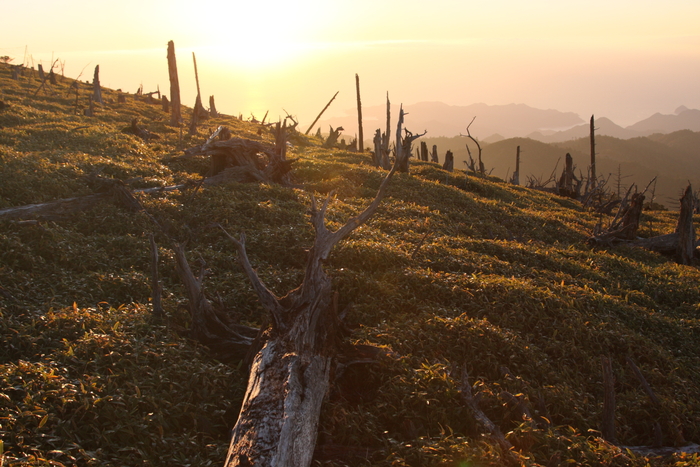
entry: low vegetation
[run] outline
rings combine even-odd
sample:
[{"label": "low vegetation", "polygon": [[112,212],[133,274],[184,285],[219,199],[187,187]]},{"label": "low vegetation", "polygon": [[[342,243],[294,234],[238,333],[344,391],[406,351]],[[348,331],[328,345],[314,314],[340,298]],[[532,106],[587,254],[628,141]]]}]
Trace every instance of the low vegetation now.
[{"label": "low vegetation", "polygon": [[[345,373],[328,396],[321,418],[316,466],[433,466],[520,465],[699,466],[697,456],[679,454],[664,458],[645,458],[601,439],[603,400],[601,357],[610,357],[615,375],[617,439],[623,445],[652,445],[657,423],[667,447],[700,442],[700,271],[654,253],[632,248],[592,249],[585,242],[599,218],[573,201],[507,184],[495,178],[466,178],[463,171],[445,172],[437,164],[412,162],[411,174],[397,174],[377,214],[334,250],[326,267],[339,293],[339,309],[346,311],[345,340],[383,348],[384,357]],[[104,200],[88,210],[27,221],[0,221],[0,443],[4,465],[221,465],[245,389],[247,370],[243,361],[217,361],[207,349],[188,338],[189,315],[169,242],[146,215]],[[273,142],[269,128],[224,116],[208,120],[195,137],[170,126],[160,107],[132,95],[119,105],[116,91],[104,89],[105,103],[92,118],[83,116],[67,78],[33,96],[40,81],[28,74],[12,81],[8,64],[0,69],[0,209],[94,193],[88,174],[122,180],[134,189],[189,183],[183,190],[136,196],[170,236],[186,243],[189,259],[205,272],[204,286],[211,299],[245,325],[265,326],[268,321],[235,257],[235,250],[214,223],[232,232],[246,231],[248,253],[262,280],[279,295],[301,283],[305,255],[314,235],[307,214],[311,196],[335,195],[326,218],[338,226],[360,211],[375,194],[385,172],[372,166],[370,155],[322,148],[320,139],[300,137],[290,151],[296,188],[238,183],[195,189],[209,165],[203,158],[177,159],[183,148],[201,143],[221,123],[237,136]],[[460,394],[464,370],[480,407],[514,446],[509,456],[477,424]],[[165,318],[159,321],[151,313],[149,233],[154,233],[159,247]],[[642,236],[670,233],[676,224],[674,213],[647,211],[642,215]],[[135,118],[162,139],[146,142],[122,130]],[[638,366],[661,403],[653,405],[628,365],[628,358]],[[80,83],[79,105],[86,105],[87,87]],[[531,417],[521,415],[512,396],[529,409]]]}]

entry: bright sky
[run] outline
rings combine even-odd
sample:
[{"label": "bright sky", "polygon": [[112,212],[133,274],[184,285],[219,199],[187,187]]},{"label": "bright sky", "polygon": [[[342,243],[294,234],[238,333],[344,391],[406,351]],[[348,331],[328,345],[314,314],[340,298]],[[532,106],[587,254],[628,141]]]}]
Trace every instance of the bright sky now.
[{"label": "bright sky", "polygon": [[229,114],[285,116],[285,110],[300,118],[300,127],[306,127],[337,90],[341,92],[325,116],[340,115],[355,106],[355,72],[360,74],[363,105],[382,105],[388,90],[393,103],[410,104],[423,101],[441,101],[451,105],[523,103],[534,107],[576,112],[586,120],[592,113],[625,126],[658,112],[671,113],[680,105],[700,109],[700,3],[696,0],[458,0],[355,0],[351,1],[305,0],[266,1],[160,0],[0,0],[4,20],[0,32],[0,54],[14,57],[13,63],[21,63],[25,56],[47,67],[55,57],[65,62],[65,75],[75,77],[84,70],[81,79],[91,79],[94,66],[100,64],[101,84],[134,93],[141,83],[147,92],[157,89],[169,94],[166,54],[167,41],[175,41],[183,102],[193,106],[196,92],[191,54],[195,51],[204,101],[215,94],[218,110]]}]

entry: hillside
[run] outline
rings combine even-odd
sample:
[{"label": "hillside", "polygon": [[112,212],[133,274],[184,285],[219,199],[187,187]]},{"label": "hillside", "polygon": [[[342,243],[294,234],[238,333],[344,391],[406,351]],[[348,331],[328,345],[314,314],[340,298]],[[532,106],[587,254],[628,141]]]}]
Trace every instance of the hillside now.
[{"label": "hillside", "polygon": [[[610,357],[615,376],[617,441],[622,445],[652,445],[659,434],[666,447],[700,442],[700,272],[655,253],[630,248],[592,249],[585,242],[599,218],[571,200],[502,183],[494,178],[465,180],[464,171],[448,173],[431,163],[412,163],[410,174],[396,175],[376,215],[333,250],[325,266],[338,293],[337,308],[347,314],[343,323],[345,341],[382,348],[382,358],[361,364],[337,379],[322,409],[315,466],[500,466],[510,457],[514,465],[698,466],[697,456],[677,455],[664,460],[642,457],[601,439],[603,390],[601,357]],[[176,273],[173,247],[164,233],[155,228],[150,216],[185,247],[191,263],[202,271],[205,293],[242,325],[267,326],[269,322],[235,257],[235,248],[214,224],[220,224],[232,233],[246,231],[249,258],[264,282],[280,297],[298,285],[313,235],[308,213],[312,198],[334,194],[326,218],[334,230],[370,203],[385,173],[371,165],[369,155],[322,148],[319,140],[296,135],[289,150],[296,188],[231,182],[220,186],[198,186],[210,163],[205,158],[179,158],[183,149],[203,142],[218,125],[226,125],[235,136],[271,144],[272,136],[266,127],[224,116],[207,120],[194,137],[170,125],[160,106],[130,95],[120,105],[117,92],[103,88],[106,101],[93,118],[82,115],[91,86],[79,83],[78,109],[70,78],[35,94],[40,82],[29,74],[12,81],[8,66],[0,69],[0,209],[91,194],[100,188],[90,183],[90,173],[118,180],[133,189],[186,184],[183,189],[135,195],[146,211],[131,211],[109,197],[80,212],[60,212],[38,219],[0,220],[0,438],[5,465],[221,465],[246,386],[247,372],[242,360],[218,361],[210,350],[190,338],[186,292]],[[462,395],[465,372],[479,406],[514,446],[510,456],[477,424]],[[150,233],[158,244],[165,319],[152,314]],[[642,235],[673,232],[674,213],[646,212],[642,217]],[[145,141],[123,131],[135,117],[161,139]],[[637,365],[660,401],[653,405],[627,362]],[[524,140],[526,158],[551,147]]]},{"label": "hillside", "polygon": [[[657,201],[670,209],[677,209],[680,192],[689,182],[700,187],[700,171],[697,162],[700,158],[697,149],[700,145],[700,133],[687,130],[677,132],[625,139],[600,135],[596,137],[598,175],[606,178],[613,189],[617,190],[618,173],[622,176],[621,189],[626,190],[633,182],[642,189],[657,176],[655,195]],[[590,161],[590,141],[587,137],[556,143],[546,143],[530,138],[515,138],[503,139],[490,143],[482,142],[482,157],[487,170],[492,170],[491,174],[505,180],[514,172],[517,146],[521,146],[521,184],[525,186],[529,178],[547,180],[557,166],[556,177],[561,174],[565,154],[570,152],[578,169],[585,175]],[[447,149],[453,150],[455,158],[455,167],[464,168],[468,155],[465,145],[469,141],[465,137],[442,138],[431,138],[426,136],[423,140],[431,147],[436,143],[441,162]],[[472,157],[476,157],[476,147],[471,143]]]}]

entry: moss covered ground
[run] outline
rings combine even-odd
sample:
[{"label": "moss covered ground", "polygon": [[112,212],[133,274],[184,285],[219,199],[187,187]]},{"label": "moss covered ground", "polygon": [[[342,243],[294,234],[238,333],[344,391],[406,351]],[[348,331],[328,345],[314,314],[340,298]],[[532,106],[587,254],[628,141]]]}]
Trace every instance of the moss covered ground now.
[{"label": "moss covered ground", "polygon": [[[338,292],[349,342],[384,347],[388,356],[352,375],[327,397],[319,430],[319,446],[332,447],[336,455],[319,455],[315,464],[333,466],[501,466],[505,457],[495,441],[481,432],[461,397],[460,386],[465,369],[480,406],[513,443],[513,463],[528,466],[583,465],[593,466],[700,465],[698,457],[643,458],[609,444],[600,437],[603,399],[601,357],[610,356],[616,378],[618,441],[625,445],[651,445],[657,420],[666,446],[700,442],[700,271],[655,253],[624,247],[593,249],[585,241],[599,218],[575,202],[492,179],[467,178],[463,171],[448,173],[435,164],[414,162],[410,175],[397,174],[377,214],[334,250],[326,267]],[[247,382],[242,362],[221,362],[186,335],[190,316],[167,241],[143,213],[134,213],[107,201],[85,211],[27,222],[0,221],[0,444],[4,465],[221,465]],[[268,128],[224,116],[206,121],[194,137],[170,125],[160,107],[130,95],[119,105],[116,91],[104,89],[105,102],[91,118],[82,115],[91,86],[79,83],[79,105],[68,78],[34,95],[40,81],[28,73],[12,81],[8,65],[0,67],[0,209],[93,193],[88,174],[124,180],[134,189],[191,182],[193,188],[209,168],[206,159],[175,160],[183,148],[201,143],[221,123],[239,137],[272,141]],[[204,285],[208,295],[243,323],[260,327],[267,321],[226,237],[211,225],[219,222],[231,233],[246,231],[250,260],[271,289],[280,296],[300,284],[306,251],[314,240],[308,214],[311,197],[334,196],[327,218],[330,226],[339,226],[370,202],[386,172],[372,167],[370,155],[322,148],[316,138],[297,138],[288,155],[298,159],[293,174],[297,188],[239,183],[136,196],[172,237],[186,242],[189,259],[206,270]],[[149,234],[153,232],[159,245],[166,318],[158,321],[151,314]],[[644,212],[641,233],[645,236],[672,232],[675,220],[673,212]],[[146,142],[121,130],[135,118],[162,139]],[[661,402],[652,404],[627,364],[629,358],[639,367]],[[506,393],[516,396],[530,408],[532,420],[514,409]]]}]

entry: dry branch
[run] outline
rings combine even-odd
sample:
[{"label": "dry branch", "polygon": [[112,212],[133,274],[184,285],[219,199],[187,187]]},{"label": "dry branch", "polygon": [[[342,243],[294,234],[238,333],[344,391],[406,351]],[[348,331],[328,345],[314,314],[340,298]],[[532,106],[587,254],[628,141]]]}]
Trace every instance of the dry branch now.
[{"label": "dry branch", "polygon": [[339,91],[334,94],[334,95],[318,115],[306,131],[305,134],[308,135],[311,130],[316,123],[331,104],[337,95],[338,95]]},{"label": "dry branch", "polygon": [[312,197],[311,222],[316,233],[314,244],[309,252],[302,284],[282,298],[276,297],[262,282],[251,265],[246,253],[244,234],[238,240],[226,233],[238,250],[238,258],[259,297],[262,304],[272,317],[273,326],[262,334],[263,343],[252,363],[248,386],[237,422],[233,429],[229,451],[225,463],[226,467],[256,465],[296,466],[303,467],[310,465],[313,456],[321,405],[329,387],[332,362],[336,347],[337,311],[333,303],[333,293],[330,279],[321,267],[335,245],[373,215],[385,193],[395,168],[383,180],[375,199],[367,208],[333,233],[325,227],[325,214],[330,201],[330,195],[320,207]]}]

